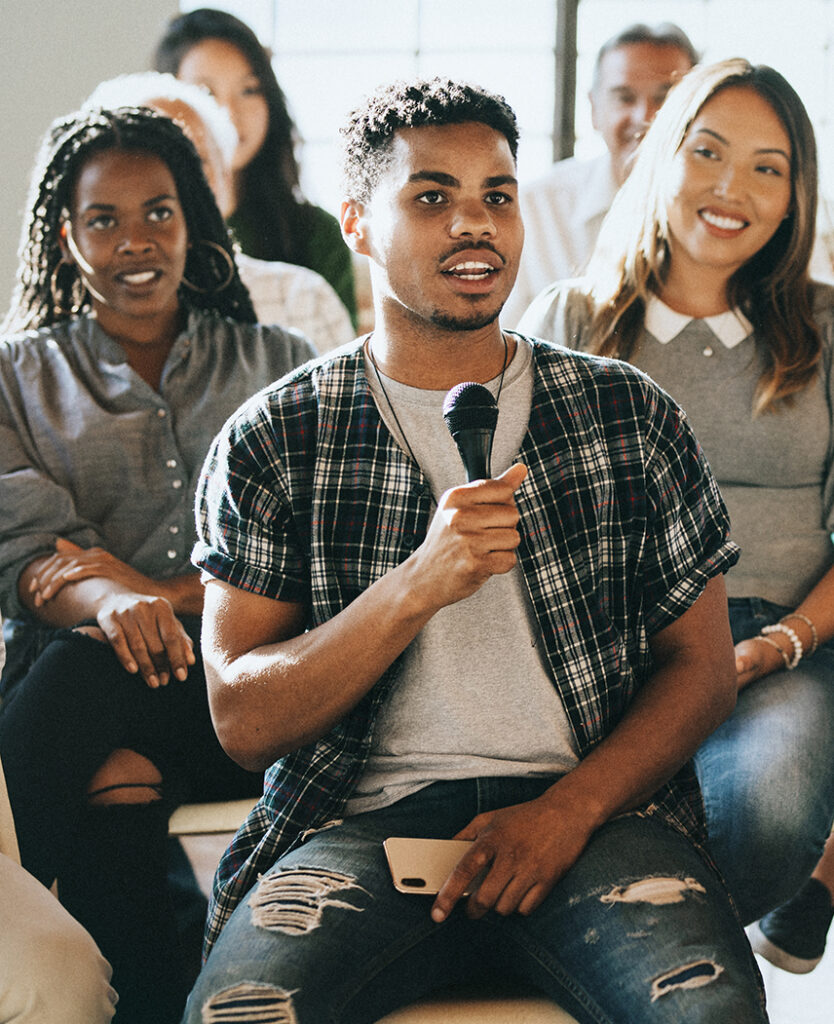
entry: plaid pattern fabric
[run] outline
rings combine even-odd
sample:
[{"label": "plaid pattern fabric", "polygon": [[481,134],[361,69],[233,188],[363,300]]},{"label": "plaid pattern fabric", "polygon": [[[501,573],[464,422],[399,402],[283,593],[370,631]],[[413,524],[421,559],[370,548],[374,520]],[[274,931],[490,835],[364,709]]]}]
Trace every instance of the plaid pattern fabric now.
[{"label": "plaid pattern fabric", "polygon": [[[520,455],[530,472],[516,496],[521,515],[519,557],[536,614],[548,662],[582,757],[612,731],[651,670],[649,637],[676,619],[695,601],[709,578],[727,570],[739,555],[728,539],[729,520],[711,473],[680,408],[644,375],[623,363],[577,354],[533,339],[534,389],[530,422]],[[254,398],[229,422],[209,453],[197,497],[198,535],[193,561],[210,575],[268,598],[306,602],[310,628],[331,618],[423,542],[431,515],[430,490],[418,467],[402,452],[381,421],[365,377],[360,342],[354,348],[307,366]],[[258,877],[308,830],[339,816],[367,759],[375,715],[398,668],[396,662],[357,706],[326,737],[278,761],[267,771],[263,798],[236,835],[217,872],[207,933],[209,949],[236,905]],[[658,793],[645,811],[659,814],[697,840],[703,839],[702,809],[693,771],[688,765]]]}]

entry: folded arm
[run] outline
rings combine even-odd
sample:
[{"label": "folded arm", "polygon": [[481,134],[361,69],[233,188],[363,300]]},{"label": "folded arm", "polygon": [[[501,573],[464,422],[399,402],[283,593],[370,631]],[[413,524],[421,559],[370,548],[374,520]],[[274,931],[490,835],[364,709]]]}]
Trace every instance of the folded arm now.
[{"label": "folded arm", "polygon": [[83,549],[66,540],[58,539],[55,554],[36,558],[25,567],[19,579],[18,592],[21,603],[48,625],[70,627],[89,620],[96,621],[124,667],[130,672],[140,674],[151,687],[165,685],[172,676],[182,681],[195,661],[192,643],[177,616],[188,614],[201,614],[203,590],[196,572],[161,581],[153,580],[99,548]]}]

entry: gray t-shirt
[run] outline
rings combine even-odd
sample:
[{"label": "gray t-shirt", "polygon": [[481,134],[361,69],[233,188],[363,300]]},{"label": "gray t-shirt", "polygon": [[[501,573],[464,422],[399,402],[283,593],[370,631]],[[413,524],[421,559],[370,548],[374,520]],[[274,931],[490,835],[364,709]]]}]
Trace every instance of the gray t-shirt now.
[{"label": "gray t-shirt", "polygon": [[[406,650],[402,670],[378,719],[370,760],[346,809],[349,815],[387,806],[437,780],[489,776],[556,775],[570,770],[578,761],[570,726],[537,642],[537,630],[521,570],[517,567],[508,574],[491,577],[473,596],[438,611]],[[446,392],[415,389],[383,376],[384,387],[415,456],[430,483],[435,503],[448,488],[466,482],[460,456],[443,420],[442,407]],[[498,476],[516,461],[529,419],[534,382],[530,347],[520,340],[515,356],[506,372],[499,403],[499,414],[491,461],[492,476]],[[366,372],[382,418],[404,450],[408,451],[371,365],[366,359]],[[495,394],[498,388],[498,377],[486,385]]]}]

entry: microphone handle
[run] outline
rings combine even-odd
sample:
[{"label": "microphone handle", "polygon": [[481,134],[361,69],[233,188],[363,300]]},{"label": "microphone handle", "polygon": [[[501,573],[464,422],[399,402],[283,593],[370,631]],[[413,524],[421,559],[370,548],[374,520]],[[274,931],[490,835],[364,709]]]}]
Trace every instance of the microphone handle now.
[{"label": "microphone handle", "polygon": [[484,429],[468,427],[455,434],[454,439],[459,451],[467,476],[467,482],[491,477],[490,461],[494,432],[494,427]]}]

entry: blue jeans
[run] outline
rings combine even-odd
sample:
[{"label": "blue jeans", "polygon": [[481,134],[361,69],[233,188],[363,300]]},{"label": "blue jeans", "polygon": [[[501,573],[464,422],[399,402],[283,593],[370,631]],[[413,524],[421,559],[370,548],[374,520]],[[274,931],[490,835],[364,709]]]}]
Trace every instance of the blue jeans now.
[{"label": "blue jeans", "polygon": [[[829,642],[791,671],[778,671],[753,683],[740,692],[736,711],[701,746],[694,760],[706,808],[711,851],[747,924],[788,899],[806,880],[820,856],[834,818],[834,642]],[[792,610],[757,599],[731,599],[730,618],[735,643],[747,638]]]},{"label": "blue jeans", "polygon": [[388,808],[350,818],[318,831],[280,859],[239,904],[212,951],[189,1000],[184,1020],[191,1024],[258,1020],[266,1024],[367,1024],[443,985],[487,977],[520,980],[549,994],[581,1022],[659,1024],[767,1021],[757,967],[721,880],[687,839],[654,817],[627,815],[609,822],[596,833],[579,860],[532,915],[468,919],[460,905],[441,926],[430,920],[431,897],[401,894],[393,887],[381,844],[387,836],[451,837],[478,813],[536,798],[552,781],[537,779],[475,779],[436,783]]}]

